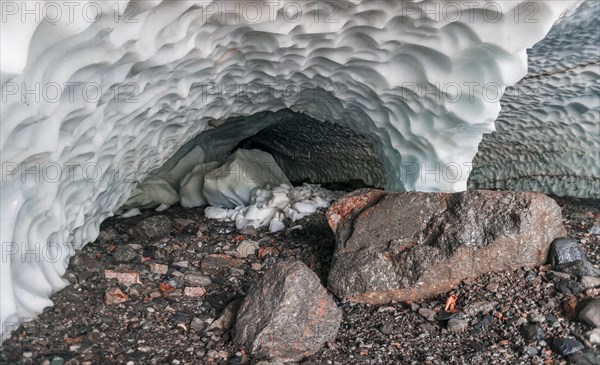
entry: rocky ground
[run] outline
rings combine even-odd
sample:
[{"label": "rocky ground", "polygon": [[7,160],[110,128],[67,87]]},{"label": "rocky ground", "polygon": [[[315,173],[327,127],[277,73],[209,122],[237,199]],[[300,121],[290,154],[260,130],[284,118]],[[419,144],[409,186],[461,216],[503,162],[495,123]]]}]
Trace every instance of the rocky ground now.
[{"label": "rocky ground", "polygon": [[[0,364],[252,364],[260,362],[232,343],[231,314],[223,308],[245,295],[251,285],[277,262],[301,260],[325,282],[334,248],[334,237],[326,222],[324,212],[305,218],[298,225],[273,234],[263,230],[246,229],[240,233],[231,224],[205,220],[202,209],[186,209],[178,206],[161,213],[146,211],[141,216],[125,219],[110,219],[103,223],[101,236],[72,258],[65,278],[72,284],[51,297],[55,304],[34,321],[20,325],[1,347]],[[344,314],[338,336],[314,355],[302,360],[302,364],[564,364],[600,364],[600,354],[589,341],[591,328],[575,319],[578,310],[593,297],[598,298],[600,289],[567,274],[554,271],[548,265],[537,268],[490,274],[464,282],[456,290],[458,312],[450,318],[440,318],[449,293],[423,301],[375,306],[336,301]],[[600,264],[600,202],[566,199],[559,199],[569,237],[576,238],[594,264]],[[568,358],[560,354],[571,347],[575,353]]]}]

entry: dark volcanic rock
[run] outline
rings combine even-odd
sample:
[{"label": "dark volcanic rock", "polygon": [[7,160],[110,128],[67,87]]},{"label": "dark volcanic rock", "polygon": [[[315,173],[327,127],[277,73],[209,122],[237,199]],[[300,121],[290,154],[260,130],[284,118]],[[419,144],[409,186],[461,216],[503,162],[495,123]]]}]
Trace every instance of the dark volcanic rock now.
[{"label": "dark volcanic rock", "polygon": [[295,361],[314,353],[326,342],[335,339],[342,318],[342,314],[321,284],[316,274],[300,261],[278,264],[268,271],[248,293],[239,311],[236,326],[235,342],[243,346],[255,355],[283,361]]},{"label": "dark volcanic rock", "polygon": [[557,270],[570,273],[576,276],[600,276],[600,270],[594,267],[588,260],[585,254],[575,239],[563,237],[557,239],[552,242],[550,253],[550,262],[555,270]]},{"label": "dark volcanic rock", "polygon": [[573,338],[568,337],[564,338],[554,338],[550,344],[552,351],[561,355],[565,356],[573,354],[578,352],[584,349],[584,346],[578,341]]},{"label": "dark volcanic rock", "polygon": [[538,266],[546,261],[551,241],[565,235],[560,208],[553,199],[539,193],[478,191],[458,193],[389,193],[368,189],[351,193],[334,203],[327,213],[329,222],[336,235],[336,249],[328,282],[329,288],[337,295],[354,301],[376,304],[396,300],[401,301],[416,300],[449,291],[466,278],[475,277],[487,272]]},{"label": "dark volcanic rock", "polygon": [[150,239],[161,238],[169,236],[172,226],[171,220],[167,216],[161,215],[150,217],[137,224],[133,229],[133,233],[134,237],[144,240]]}]

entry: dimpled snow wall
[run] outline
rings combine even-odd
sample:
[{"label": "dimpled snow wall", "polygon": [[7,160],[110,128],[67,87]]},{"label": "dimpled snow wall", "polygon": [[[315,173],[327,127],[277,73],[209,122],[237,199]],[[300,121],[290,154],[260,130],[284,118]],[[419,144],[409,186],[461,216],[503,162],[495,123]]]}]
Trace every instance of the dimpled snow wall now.
[{"label": "dimpled snow wall", "polygon": [[529,74],[516,85],[508,88],[501,101],[502,109],[496,123],[496,132],[484,136],[478,152],[473,162],[473,171],[469,181],[469,188],[502,189],[536,191],[557,195],[600,199],[600,31],[600,1],[588,0],[557,23],[545,39],[529,50]]},{"label": "dimpled snow wall", "polygon": [[[388,190],[458,191],[466,188],[469,166],[484,133],[492,132],[500,109],[499,94],[525,76],[527,70],[526,49],[542,39],[565,10],[574,5],[575,1],[425,1],[417,2],[360,0],[327,2],[299,1],[148,1],[2,2],[1,57],[2,102],[0,143],[3,174],[1,204],[2,261],[0,271],[2,332],[10,325],[34,316],[51,303],[48,295],[66,285],[62,277],[72,252],[98,237],[99,224],[123,204],[136,184],[166,161],[189,140],[231,118],[288,108],[320,121],[334,121],[369,139],[382,164]],[[205,149],[206,154],[227,153],[256,126],[240,123],[238,128],[224,128]]]}]

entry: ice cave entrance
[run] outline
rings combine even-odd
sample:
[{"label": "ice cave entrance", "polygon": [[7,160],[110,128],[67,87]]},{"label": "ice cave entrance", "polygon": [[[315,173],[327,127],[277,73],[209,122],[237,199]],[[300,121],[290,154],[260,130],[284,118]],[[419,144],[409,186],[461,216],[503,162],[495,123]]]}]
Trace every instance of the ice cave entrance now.
[{"label": "ice cave entrance", "polygon": [[212,129],[196,136],[182,147],[160,168],[152,172],[136,188],[124,207],[129,210],[123,216],[130,216],[138,213],[140,208],[155,208],[160,211],[177,202],[188,208],[208,206],[205,213],[208,218],[235,221],[238,229],[251,225],[257,228],[267,225],[272,232],[283,229],[285,220],[296,221],[320,208],[325,208],[342,192],[364,187],[384,188],[385,182],[384,169],[377,152],[368,137],[332,121],[320,121],[303,114],[284,109],[276,112],[263,112],[249,116],[233,118],[220,123],[213,123]]}]

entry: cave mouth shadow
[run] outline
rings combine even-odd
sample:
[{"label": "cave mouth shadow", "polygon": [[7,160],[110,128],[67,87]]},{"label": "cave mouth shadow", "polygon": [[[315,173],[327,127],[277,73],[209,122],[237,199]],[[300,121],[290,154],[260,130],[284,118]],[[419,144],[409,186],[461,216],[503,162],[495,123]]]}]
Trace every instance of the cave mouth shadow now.
[{"label": "cave mouth shadow", "polygon": [[305,183],[318,184],[330,190],[352,191],[361,188],[382,188],[385,184],[385,172],[379,156],[369,139],[365,136],[337,123],[317,120],[302,113],[296,113],[287,108],[276,112],[265,112],[265,117],[275,118],[276,122],[260,130],[251,136],[243,139],[232,149],[232,153],[239,149],[257,149],[271,154],[279,166],[295,187]]}]

